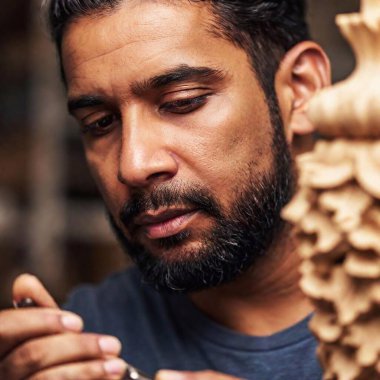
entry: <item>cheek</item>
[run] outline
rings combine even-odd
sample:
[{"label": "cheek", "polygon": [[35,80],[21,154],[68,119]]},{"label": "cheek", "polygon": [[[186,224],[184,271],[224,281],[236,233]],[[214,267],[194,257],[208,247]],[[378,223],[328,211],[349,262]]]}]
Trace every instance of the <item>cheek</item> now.
[{"label": "cheek", "polygon": [[117,163],[116,156],[111,152],[106,156],[99,156],[90,150],[85,149],[86,158],[91,174],[94,179],[96,184],[107,207],[110,212],[115,215],[119,211],[126,199],[126,188],[118,181],[117,170]]},{"label": "cheek", "polygon": [[[211,106],[207,115],[203,114],[200,117],[198,128],[192,131],[190,150],[193,158],[192,166],[197,167],[203,181],[213,187],[230,189],[233,183],[239,180],[240,173],[248,168],[253,169],[259,174],[270,170],[271,160],[271,154],[272,128],[269,116],[265,106],[253,101],[237,101],[232,98],[224,100],[215,110]],[[233,106],[239,104],[238,108]]]}]

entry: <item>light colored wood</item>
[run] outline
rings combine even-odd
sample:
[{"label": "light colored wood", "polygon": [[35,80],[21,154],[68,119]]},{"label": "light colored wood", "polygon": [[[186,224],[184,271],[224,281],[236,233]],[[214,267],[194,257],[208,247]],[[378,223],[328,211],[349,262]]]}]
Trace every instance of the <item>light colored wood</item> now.
[{"label": "light colored wood", "polygon": [[378,102],[380,95],[380,86],[377,79],[380,73],[380,22],[379,0],[366,0],[362,2],[363,12],[337,16],[337,22],[343,35],[352,46],[357,60],[357,67],[348,79],[324,91],[314,99],[310,108],[310,118],[317,123],[319,132],[324,136],[339,137],[355,137],[359,138],[380,137],[380,130],[378,123],[380,116],[380,109]]},{"label": "light colored wood", "polygon": [[293,200],[283,211],[283,217],[295,225],[299,241],[299,253],[303,261],[301,267],[301,288],[314,304],[316,311],[310,327],[320,342],[318,354],[323,367],[325,380],[380,380],[380,105],[380,0],[362,0],[361,13],[337,16],[337,22],[343,34],[353,47],[357,60],[357,67],[348,79],[323,91],[311,102],[309,114],[319,133],[325,138],[318,142],[312,152],[299,157],[297,164],[299,172],[299,189]]}]

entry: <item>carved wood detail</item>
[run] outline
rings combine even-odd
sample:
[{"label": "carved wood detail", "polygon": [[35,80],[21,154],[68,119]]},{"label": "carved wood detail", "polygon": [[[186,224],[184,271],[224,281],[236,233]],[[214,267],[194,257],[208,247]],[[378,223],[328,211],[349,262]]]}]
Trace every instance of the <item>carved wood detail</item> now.
[{"label": "carved wood detail", "polygon": [[313,151],[300,156],[297,160],[299,175],[299,188],[293,200],[283,211],[283,218],[294,224],[300,242],[299,253],[303,261],[301,267],[301,288],[314,304],[316,311],[310,326],[320,342],[318,355],[325,372],[324,380],[371,380],[380,379],[380,75],[380,0],[362,0],[360,13],[337,16],[337,23],[342,33],[352,46],[357,59],[357,67],[348,79],[320,92],[310,104],[309,115],[322,138],[316,145]]}]

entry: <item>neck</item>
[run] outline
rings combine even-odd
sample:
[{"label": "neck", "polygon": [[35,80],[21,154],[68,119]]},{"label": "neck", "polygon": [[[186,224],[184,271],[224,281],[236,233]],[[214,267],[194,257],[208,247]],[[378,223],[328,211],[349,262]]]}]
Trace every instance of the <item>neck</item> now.
[{"label": "neck", "polygon": [[296,252],[294,240],[290,231],[286,230],[264,257],[257,261],[252,268],[231,283],[214,288],[191,294],[190,297],[193,303],[206,315],[220,324],[238,332],[249,335],[264,336],[270,335],[291,326],[303,319],[312,312],[312,306],[300,290],[298,285],[300,277],[299,272],[299,265],[300,261]]}]

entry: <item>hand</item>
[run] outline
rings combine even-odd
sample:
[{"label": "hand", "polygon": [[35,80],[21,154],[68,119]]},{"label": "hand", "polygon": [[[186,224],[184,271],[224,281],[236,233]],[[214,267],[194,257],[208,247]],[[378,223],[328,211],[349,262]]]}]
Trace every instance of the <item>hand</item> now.
[{"label": "hand", "polygon": [[156,373],[155,380],[241,380],[237,378],[229,375],[228,375],[209,370],[205,371],[192,372],[188,371],[180,371],[162,370]]},{"label": "hand", "polygon": [[54,300],[40,282],[35,277],[28,275],[22,275],[16,279],[13,289],[13,297],[16,303],[25,298],[32,298],[40,307],[35,308],[3,310],[0,314],[0,379],[13,380],[57,380],[62,379],[71,380],[96,380],[121,379],[126,367],[125,362],[118,358],[121,348],[120,342],[113,337],[82,333],[83,323],[80,317],[74,314],[60,310]]}]

